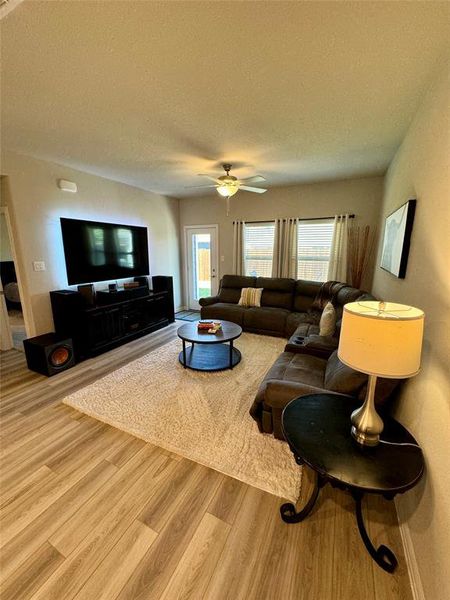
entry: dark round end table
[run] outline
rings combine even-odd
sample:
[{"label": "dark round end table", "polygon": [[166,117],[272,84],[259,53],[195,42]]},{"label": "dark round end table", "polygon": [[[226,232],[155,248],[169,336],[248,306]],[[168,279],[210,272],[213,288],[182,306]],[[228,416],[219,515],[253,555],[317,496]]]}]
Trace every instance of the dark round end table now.
[{"label": "dark round end table", "polygon": [[413,436],[399,423],[391,417],[383,415],[384,428],[379,445],[372,447],[365,447],[357,443],[350,434],[351,424],[350,418],[352,411],[362,403],[350,397],[330,394],[314,394],[295,399],[286,406],[282,415],[282,425],[285,437],[298,465],[307,464],[316,474],[316,482],[312,494],[303,509],[298,512],[292,503],[283,504],[280,509],[282,519],[288,523],[298,523],[307,517],[316,502],[320,489],[327,483],[350,492],[355,499],[357,524],[362,540],[373,559],[387,572],[393,572],[398,564],[394,553],[382,544],[377,550],[370,541],[363,520],[361,503],[365,493],[380,494],[391,501],[397,493],[403,493],[417,484],[423,473],[424,465],[422,452]]},{"label": "dark round end table", "polygon": [[[222,330],[215,334],[209,334],[206,332],[199,332],[197,327],[198,321],[185,323],[177,330],[177,334],[181,339],[183,344],[183,348],[179,355],[179,360],[184,367],[201,371],[217,371],[227,369],[231,369],[239,363],[241,359],[241,353],[233,344],[234,340],[238,338],[242,333],[242,328],[238,325],[234,323],[226,321],[221,321]],[[191,342],[190,346],[186,347],[186,342]]]}]

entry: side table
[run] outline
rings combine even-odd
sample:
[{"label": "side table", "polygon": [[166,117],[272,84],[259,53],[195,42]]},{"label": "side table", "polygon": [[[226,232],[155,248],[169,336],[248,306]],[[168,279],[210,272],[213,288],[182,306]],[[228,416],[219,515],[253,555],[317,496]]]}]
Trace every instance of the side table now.
[{"label": "side table", "polygon": [[422,451],[413,437],[403,426],[391,417],[383,416],[384,428],[379,445],[372,447],[360,446],[350,434],[351,423],[350,418],[351,412],[361,404],[350,397],[330,394],[313,394],[295,399],[286,406],[282,415],[282,425],[285,437],[298,465],[307,464],[316,474],[316,482],[312,494],[304,507],[298,512],[292,503],[283,504],[280,508],[281,518],[287,523],[297,523],[305,519],[311,511],[323,486],[328,483],[335,487],[350,491],[355,500],[357,525],[362,539],[368,551],[377,564],[386,571],[392,573],[399,563],[393,552],[385,546],[374,547],[365,528],[362,513],[362,499],[366,493],[380,494],[391,501],[397,493],[403,493],[417,484],[423,473],[424,467]]}]

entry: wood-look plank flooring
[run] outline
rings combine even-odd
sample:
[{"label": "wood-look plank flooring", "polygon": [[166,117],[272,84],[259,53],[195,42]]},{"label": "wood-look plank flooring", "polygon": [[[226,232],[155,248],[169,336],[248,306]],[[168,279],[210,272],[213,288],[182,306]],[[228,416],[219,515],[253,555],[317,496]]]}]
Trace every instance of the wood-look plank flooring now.
[{"label": "wood-look plank flooring", "polygon": [[[389,576],[372,561],[359,538],[351,496],[326,486],[314,511],[306,521],[297,525],[284,525],[278,514],[281,499],[135,438],[61,404],[63,397],[176,337],[176,324],[77,366],[49,379],[27,370],[24,355],[14,350],[2,353],[1,452],[2,477],[0,495],[2,600],[99,600],[226,600],[408,600],[412,598],[393,504],[371,496],[365,506],[366,519],[370,516],[369,531],[378,544],[387,542],[399,557],[399,569]],[[308,475],[305,471],[302,495],[306,497],[310,487]]]}]

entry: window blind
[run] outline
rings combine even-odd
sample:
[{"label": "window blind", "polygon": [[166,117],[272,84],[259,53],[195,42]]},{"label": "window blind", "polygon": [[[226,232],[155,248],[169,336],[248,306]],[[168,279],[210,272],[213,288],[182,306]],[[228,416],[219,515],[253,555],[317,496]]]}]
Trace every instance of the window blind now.
[{"label": "window blind", "polygon": [[266,223],[251,223],[245,224],[244,233],[244,255],[245,275],[261,277],[270,277],[272,274],[272,268],[275,228],[275,222],[268,222]]},{"label": "window blind", "polygon": [[297,278],[313,281],[326,281],[327,277],[334,229],[334,219],[329,220],[307,221],[298,220],[297,239]]}]

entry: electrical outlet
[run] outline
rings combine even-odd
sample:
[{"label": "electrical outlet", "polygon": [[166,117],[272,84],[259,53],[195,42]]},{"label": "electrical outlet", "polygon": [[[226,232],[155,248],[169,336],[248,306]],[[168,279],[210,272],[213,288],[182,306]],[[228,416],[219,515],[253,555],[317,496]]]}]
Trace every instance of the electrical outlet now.
[{"label": "electrical outlet", "polygon": [[46,266],[44,261],[34,261],[33,264],[33,268],[35,272],[40,271],[44,271],[46,270]]}]

